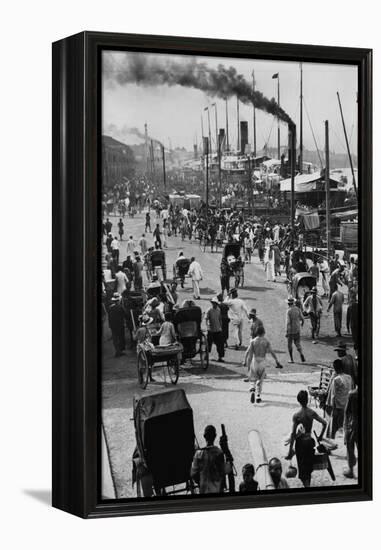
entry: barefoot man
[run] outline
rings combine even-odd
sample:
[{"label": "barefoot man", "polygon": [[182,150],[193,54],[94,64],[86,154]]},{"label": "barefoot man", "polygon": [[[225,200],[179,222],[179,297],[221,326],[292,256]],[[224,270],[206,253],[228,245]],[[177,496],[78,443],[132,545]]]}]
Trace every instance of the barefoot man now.
[{"label": "barefoot man", "polygon": [[272,349],[269,340],[264,336],[265,332],[263,325],[258,328],[256,337],[251,340],[246,352],[244,362],[249,371],[250,391],[250,399],[251,403],[260,403],[263,380],[265,378],[266,370],[266,354],[269,353],[274,359],[276,363],[276,368],[283,368],[279,362],[276,355]]}]

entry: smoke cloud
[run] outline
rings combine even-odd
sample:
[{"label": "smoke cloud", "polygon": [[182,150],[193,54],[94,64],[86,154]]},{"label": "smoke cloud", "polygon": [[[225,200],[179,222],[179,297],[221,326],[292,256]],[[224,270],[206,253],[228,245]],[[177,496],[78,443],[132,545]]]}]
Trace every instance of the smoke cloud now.
[{"label": "smoke cloud", "polygon": [[[125,133],[132,135],[134,135],[144,140],[145,140],[145,134],[141,132],[138,128],[135,127],[131,128],[127,127],[123,127]],[[158,140],[148,135],[148,140],[152,141],[157,144],[163,147],[163,144]]]},{"label": "smoke cloud", "polygon": [[104,57],[103,73],[108,84],[122,84],[133,83],[143,86],[155,86],[160,85],[179,86],[201,90],[210,96],[226,99],[235,96],[244,104],[250,104],[276,117],[288,124],[294,124],[291,118],[277,103],[274,98],[268,99],[259,91],[253,91],[251,85],[242,74],[238,74],[233,66],[227,68],[220,64],[216,69],[208,67],[206,63],[199,63],[193,59],[185,62],[181,62],[170,60],[160,60],[155,56],[144,54],[129,55],[117,59],[109,55]]},{"label": "smoke cloud", "polygon": [[[127,135],[133,135],[138,137],[143,140],[145,140],[145,134],[135,127],[129,127],[125,125],[121,128],[119,128],[113,124],[108,124],[105,128],[105,133],[110,133],[116,138],[120,140],[125,140]],[[148,135],[148,141],[152,141],[162,147],[164,145],[158,140]]]}]

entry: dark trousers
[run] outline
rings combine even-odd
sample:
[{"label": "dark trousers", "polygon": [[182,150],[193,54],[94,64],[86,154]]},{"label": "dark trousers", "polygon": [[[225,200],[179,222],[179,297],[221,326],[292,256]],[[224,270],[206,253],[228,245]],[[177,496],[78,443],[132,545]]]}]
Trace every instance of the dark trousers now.
[{"label": "dark trousers", "polygon": [[314,313],[315,312],[311,312],[309,313],[311,324],[312,339],[319,335],[320,325],[320,314]]},{"label": "dark trousers", "polygon": [[335,330],[338,335],[341,335],[342,321],[342,309],[341,311],[335,312],[334,313],[334,324]]},{"label": "dark trousers", "polygon": [[226,344],[229,338],[229,327],[230,319],[228,318],[223,318],[222,321],[222,330],[224,344],[225,342]]},{"label": "dark trousers", "polygon": [[334,439],[337,431],[341,428],[343,427],[344,419],[344,409],[333,408],[327,431],[327,437]]},{"label": "dark trousers", "polygon": [[221,290],[223,294],[224,292],[224,290],[226,290],[228,294],[230,287],[230,277],[227,275],[221,275],[220,279],[221,283]]},{"label": "dark trousers", "polygon": [[211,332],[209,330],[207,336],[209,353],[210,353],[212,348],[213,342],[216,346],[219,359],[224,357],[224,340],[222,331],[218,332]]},{"label": "dark trousers", "polygon": [[115,260],[118,266],[119,262],[119,251],[118,249],[114,249],[113,251],[112,249],[112,256]]},{"label": "dark trousers", "polygon": [[345,432],[345,440],[347,451],[347,459],[349,468],[352,469],[356,464],[355,446],[357,449],[358,441],[358,435],[356,429],[346,429]]},{"label": "dark trousers", "polygon": [[111,328],[113,343],[115,349],[115,353],[116,355],[120,355],[123,350],[124,352],[125,346],[125,336],[124,325],[112,328]]},{"label": "dark trousers", "polygon": [[330,293],[329,294],[329,300],[331,299],[332,295],[338,288],[338,287],[337,283],[335,279],[330,279],[329,282]]},{"label": "dark trousers", "polygon": [[150,223],[146,223],[145,226],[145,232],[151,232],[151,227]]}]

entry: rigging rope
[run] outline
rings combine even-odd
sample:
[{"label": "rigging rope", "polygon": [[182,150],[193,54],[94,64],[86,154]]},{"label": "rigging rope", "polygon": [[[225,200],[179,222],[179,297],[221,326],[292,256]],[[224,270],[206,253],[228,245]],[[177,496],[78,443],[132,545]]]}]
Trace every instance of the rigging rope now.
[{"label": "rigging rope", "polygon": [[273,119],[269,134],[267,140],[264,145],[264,147],[267,147],[268,144],[270,139],[274,124],[275,120],[275,117],[273,117]]},{"label": "rigging rope", "polygon": [[318,146],[315,135],[313,129],[312,125],[308,111],[304,97],[303,98],[303,102],[307,116],[311,131],[315,145],[316,149],[319,159],[321,166],[321,168],[323,168],[323,164]]}]

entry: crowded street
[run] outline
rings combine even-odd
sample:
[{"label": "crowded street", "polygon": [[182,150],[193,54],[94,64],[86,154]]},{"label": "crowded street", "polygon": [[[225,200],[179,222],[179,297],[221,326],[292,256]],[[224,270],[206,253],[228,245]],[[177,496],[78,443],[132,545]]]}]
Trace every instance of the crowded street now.
[{"label": "crowded street", "polygon": [[[130,342],[127,332],[125,352],[116,357],[108,321],[103,323],[102,417],[110,470],[117,498],[134,497],[136,493],[132,483],[132,456],[135,446],[135,432],[133,418],[133,397],[149,391],[175,387],[184,389],[193,411],[196,438],[202,446],[204,427],[211,424],[215,426],[219,437],[221,423],[225,426],[238,477],[244,465],[253,461],[247,436],[252,429],[259,431],[268,460],[275,456],[280,459],[284,472],[288,466],[286,441],[291,435],[293,413],[298,410],[297,394],[301,390],[307,390],[308,386],[319,386],[321,368],[330,366],[337,357],[336,346],[345,344],[353,351],[352,339],[344,326],[348,291],[346,285],[341,287],[345,297],[342,334],[340,338],[335,334],[332,310],[328,312],[328,298],[321,298],[323,305],[318,339],[312,340],[310,320],[307,316],[301,330],[301,341],[305,362],[295,353],[293,364],[289,362],[286,333],[286,316],[289,293],[284,268],[274,281],[268,281],[263,265],[258,256],[258,250],[254,250],[251,260],[244,264],[244,285],[238,287],[238,297],[243,300],[248,310],[256,309],[257,317],[263,322],[266,336],[282,368],[277,368],[274,359],[269,357],[260,401],[252,403],[248,373],[244,365],[245,351],[250,342],[249,319],[244,320],[242,345],[237,350],[231,327],[223,362],[219,362],[215,345],[210,353],[208,369],[201,368],[199,356],[181,364],[177,386],[172,385],[167,373],[160,367],[153,369],[154,381],[150,381],[146,390],[140,389],[137,377],[137,359],[136,344]],[[167,280],[173,279],[173,266],[181,251],[186,259],[194,257],[201,267],[203,275],[200,281],[200,299],[197,303],[204,315],[211,307],[211,299],[220,293],[220,270],[222,246],[211,252],[210,247],[203,248],[195,236],[182,238],[179,234],[167,236],[164,246]],[[356,476],[349,478],[343,475],[346,459],[343,431],[339,430],[336,436],[337,449],[331,452],[330,457],[336,480],[332,481],[327,470],[312,471],[311,486],[326,486],[356,483]],[[147,207],[132,217],[123,217],[124,232],[118,246],[120,265],[126,259],[128,243],[131,235],[138,251],[140,238],[145,234],[148,247],[154,246],[154,238],[151,232],[145,232]],[[184,288],[177,286],[177,304],[193,298],[191,277],[185,277]],[[117,235],[120,216],[113,213],[107,218],[112,225],[109,233]],[[151,210],[151,225],[153,230],[157,223],[162,227],[162,220]],[[291,488],[304,487],[299,478],[287,479]],[[317,293],[321,296],[325,293],[321,279],[317,285]],[[143,271],[143,287],[148,286],[147,272]],[[206,331],[205,319],[203,314],[202,328]],[[324,411],[317,408],[317,413],[323,417]],[[316,404],[311,398],[310,407],[315,408]]]}]

